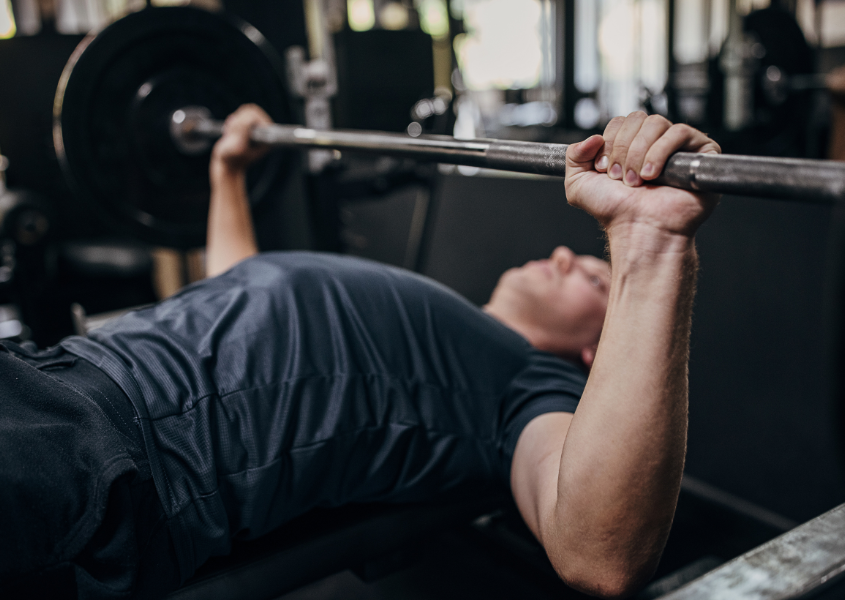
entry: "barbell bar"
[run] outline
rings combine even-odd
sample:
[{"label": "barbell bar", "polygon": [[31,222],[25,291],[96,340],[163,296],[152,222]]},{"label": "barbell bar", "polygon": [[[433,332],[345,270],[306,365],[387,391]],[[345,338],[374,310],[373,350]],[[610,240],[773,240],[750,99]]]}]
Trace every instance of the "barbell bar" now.
[{"label": "barbell bar", "polygon": [[[294,125],[271,124],[254,128],[251,137],[253,142],[275,147],[336,149],[404,157],[412,159],[551,176],[564,176],[567,144],[559,144],[487,139],[462,140],[447,136],[422,135],[417,137],[402,134],[372,131],[334,130],[317,130]],[[695,191],[787,199],[797,201],[823,203],[845,201],[845,163],[824,160],[705,154],[678,152],[671,156],[655,183]],[[177,147],[189,154],[206,152],[212,141],[222,136],[224,122],[212,119],[204,107],[190,106],[174,111],[171,117],[171,135]]]}]

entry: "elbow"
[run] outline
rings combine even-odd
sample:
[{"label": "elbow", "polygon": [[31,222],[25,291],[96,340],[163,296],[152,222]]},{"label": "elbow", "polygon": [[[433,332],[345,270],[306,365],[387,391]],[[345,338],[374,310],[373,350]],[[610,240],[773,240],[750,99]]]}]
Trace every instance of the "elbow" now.
[{"label": "elbow", "polygon": [[613,599],[630,597],[642,589],[651,579],[659,564],[668,535],[657,528],[638,530],[640,535],[627,534],[620,536],[611,531],[588,531],[586,536],[583,529],[577,531],[564,528],[560,535],[545,535],[542,541],[554,569],[567,585],[583,593],[597,597]]},{"label": "elbow", "polygon": [[585,564],[576,564],[580,561],[573,561],[566,565],[554,565],[555,569],[566,584],[574,589],[589,595],[607,599],[617,599],[628,598],[640,590],[650,579],[656,567],[656,562],[643,565],[633,565],[627,564],[622,561],[618,562],[603,561],[599,560]]},{"label": "elbow", "polygon": [[610,600],[622,599],[630,597],[642,587],[623,578],[603,577],[598,579],[594,578],[585,579],[581,578],[572,578],[564,577],[564,582],[570,587],[585,594],[599,598]]}]

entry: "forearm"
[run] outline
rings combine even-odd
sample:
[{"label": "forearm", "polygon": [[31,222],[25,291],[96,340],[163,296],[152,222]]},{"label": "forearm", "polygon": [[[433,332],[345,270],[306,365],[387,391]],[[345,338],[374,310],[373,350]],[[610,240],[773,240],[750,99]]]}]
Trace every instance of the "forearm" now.
[{"label": "forearm", "polygon": [[544,532],[548,549],[561,551],[560,563],[586,581],[606,581],[612,577],[637,580],[650,575],[662,551],[674,514],[685,455],[688,406],[687,372],[690,319],[697,259],[692,240],[680,237],[658,238],[639,224],[610,234],[612,281],[608,309],[601,341],[582,400],[570,426],[561,455],[557,499],[552,518],[546,520],[552,531]]},{"label": "forearm", "polygon": [[211,194],[208,223],[206,257],[208,277],[217,275],[227,270],[238,262],[258,252],[246,188],[246,175],[244,169],[231,169],[221,165],[212,164],[211,173]]}]

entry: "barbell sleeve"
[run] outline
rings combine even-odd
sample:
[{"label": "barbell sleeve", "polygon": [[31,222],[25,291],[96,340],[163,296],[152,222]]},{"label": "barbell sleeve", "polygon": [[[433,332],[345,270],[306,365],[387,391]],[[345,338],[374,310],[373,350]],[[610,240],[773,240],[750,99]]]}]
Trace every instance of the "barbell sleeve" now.
[{"label": "barbell sleeve", "polygon": [[[490,139],[461,140],[447,136],[424,135],[413,137],[404,134],[370,131],[336,130],[317,130],[294,125],[271,124],[254,128],[251,137],[252,141],[276,147],[321,148],[373,153],[429,161],[551,176],[564,176],[567,145]],[[653,183],[694,191],[786,199],[805,202],[826,203],[845,201],[845,163],[823,160],[687,153],[679,152],[669,158],[662,173]],[[206,117],[202,110],[190,107],[174,113],[171,131],[177,143],[182,146],[201,140],[214,140],[222,135],[223,123]]]}]

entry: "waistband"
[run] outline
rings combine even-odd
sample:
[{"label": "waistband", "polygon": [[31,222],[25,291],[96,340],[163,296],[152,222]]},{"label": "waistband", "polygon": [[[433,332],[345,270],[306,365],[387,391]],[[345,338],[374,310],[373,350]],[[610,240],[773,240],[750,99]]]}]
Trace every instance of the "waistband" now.
[{"label": "waistband", "polygon": [[72,388],[98,405],[108,418],[111,424],[121,435],[131,456],[138,464],[147,462],[141,430],[135,410],[126,394],[108,375],[88,361],[58,346],[45,350],[37,350],[29,344],[19,345],[12,342],[2,341],[0,346],[34,367],[46,375]]}]

